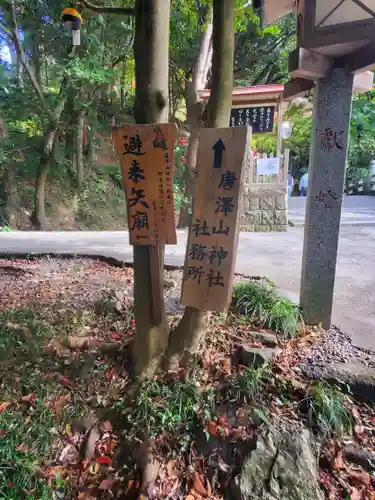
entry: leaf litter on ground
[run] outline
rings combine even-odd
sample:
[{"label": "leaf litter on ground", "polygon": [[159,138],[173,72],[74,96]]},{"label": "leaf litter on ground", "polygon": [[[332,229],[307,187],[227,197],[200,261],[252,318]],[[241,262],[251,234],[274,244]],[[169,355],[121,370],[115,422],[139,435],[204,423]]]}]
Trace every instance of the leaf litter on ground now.
[{"label": "leaf litter on ground", "polygon": [[[38,460],[39,479],[44,477],[46,488],[55,489],[59,484],[68,498],[74,494],[79,498],[96,499],[103,498],[136,498],[142,483],[134,452],[139,443],[132,441],[130,451],[123,412],[121,423],[117,422],[119,406],[131,382],[126,363],[128,347],[134,332],[134,321],[132,309],[132,269],[114,267],[102,262],[88,259],[63,260],[46,258],[13,262],[0,261],[0,306],[8,313],[0,317],[0,325],[8,324],[6,332],[26,327],[31,341],[37,332],[37,342],[43,346],[42,354],[21,370],[16,366],[20,347],[16,340],[10,351],[14,354],[14,373],[3,376],[6,397],[0,403],[0,414],[7,417],[17,410],[25,425],[32,425],[27,408],[34,409],[39,389],[20,392],[16,384],[23,384],[31,375],[55,391],[44,396],[43,403],[51,418],[50,438]],[[238,407],[226,406],[212,410],[198,405],[193,412],[194,425],[186,430],[184,421],[174,426],[177,433],[161,431],[153,440],[153,452],[160,464],[156,478],[148,485],[147,494],[149,498],[221,499],[236,466],[224,453],[225,443],[231,442],[239,456],[241,447],[275,416],[292,420],[306,417],[300,413],[299,403],[307,394],[312,383],[295,371],[301,358],[321,337],[321,329],[304,327],[299,338],[288,341],[278,338],[284,354],[272,365],[272,376],[261,382],[263,389],[256,397],[256,406],[245,404],[241,398]],[[243,324],[233,312],[226,316],[212,315],[208,334],[204,339],[195,361],[194,378],[198,393],[210,388],[220,400],[232,383],[245,373],[234,356],[242,344],[258,347],[253,338],[253,332],[275,333],[250,324]],[[330,458],[330,467],[321,469],[320,478],[328,498],[373,499],[373,479],[367,471],[347,463],[340,448]],[[343,437],[374,450],[375,422],[372,409],[350,401],[351,409],[355,423],[352,435]],[[105,300],[114,288],[120,288],[124,294],[125,306],[122,314],[98,312],[96,305]],[[168,387],[176,387],[176,382],[184,384],[191,376],[190,370],[182,367],[172,374],[158,373],[154,380]],[[18,443],[15,452],[27,454],[32,447],[27,441]],[[20,274],[2,270],[2,266],[16,266],[26,272]],[[7,437],[10,429],[0,421],[0,440]],[[220,482],[211,474],[214,468],[220,471]],[[31,478],[25,491],[33,491]],[[77,420],[92,422],[79,425],[73,423]],[[327,441],[322,448],[323,452],[330,445]],[[254,415],[258,423],[254,424],[250,415]],[[125,415],[133,409],[124,407]],[[106,344],[112,348],[100,350]],[[126,460],[122,459],[126,448]]]}]

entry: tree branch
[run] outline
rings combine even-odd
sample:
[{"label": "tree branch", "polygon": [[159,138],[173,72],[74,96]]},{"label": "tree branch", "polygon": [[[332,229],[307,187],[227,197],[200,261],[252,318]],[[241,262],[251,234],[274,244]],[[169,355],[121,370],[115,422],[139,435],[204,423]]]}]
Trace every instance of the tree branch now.
[{"label": "tree branch", "polygon": [[120,7],[102,6],[93,4],[87,0],[80,0],[80,3],[86,8],[96,13],[101,14],[109,14],[120,15],[135,16],[135,8]]},{"label": "tree branch", "polygon": [[9,22],[10,26],[9,28],[1,22],[1,28],[8,33],[14,42],[15,48],[22,66],[25,70],[28,75],[32,85],[36,93],[42,107],[48,114],[50,119],[53,119],[53,113],[47,108],[44,94],[41,87],[38,82],[35,74],[31,66],[28,64],[26,55],[22,46],[22,44],[18,33],[17,22],[13,3],[9,3],[9,7],[7,10],[9,17]]},{"label": "tree branch", "polygon": [[13,35],[11,31],[12,30],[9,30],[7,26],[1,21],[0,22],[0,29],[4,31],[13,41],[14,39]]}]

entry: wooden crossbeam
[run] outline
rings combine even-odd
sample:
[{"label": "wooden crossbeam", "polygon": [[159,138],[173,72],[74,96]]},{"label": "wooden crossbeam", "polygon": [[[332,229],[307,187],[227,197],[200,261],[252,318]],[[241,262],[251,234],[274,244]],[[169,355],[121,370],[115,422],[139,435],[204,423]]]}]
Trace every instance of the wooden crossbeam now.
[{"label": "wooden crossbeam", "polygon": [[333,60],[321,54],[300,47],[292,52],[289,57],[289,71],[292,79],[302,78],[314,81],[321,78],[325,77],[333,66]]},{"label": "wooden crossbeam", "polygon": [[314,83],[313,81],[301,78],[297,78],[291,80],[284,85],[284,94],[283,96],[284,100],[290,100],[299,96],[303,95],[314,87]]}]

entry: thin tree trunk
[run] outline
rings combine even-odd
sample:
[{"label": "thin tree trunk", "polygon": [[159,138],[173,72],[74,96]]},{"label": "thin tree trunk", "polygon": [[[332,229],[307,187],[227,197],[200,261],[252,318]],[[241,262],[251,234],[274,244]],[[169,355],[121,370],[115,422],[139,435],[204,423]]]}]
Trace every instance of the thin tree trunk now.
[{"label": "thin tree trunk", "polygon": [[84,119],[84,110],[79,110],[76,115],[76,121],[75,154],[76,159],[77,179],[77,184],[79,189],[81,188],[84,182],[84,173],[83,150],[83,141]]},{"label": "thin tree trunk", "polygon": [[[136,77],[135,116],[137,123],[168,123],[168,66],[169,22],[170,0],[137,0],[136,5],[135,63]],[[151,275],[151,265],[152,253],[157,249],[151,247],[134,245],[134,289],[136,332],[133,354],[135,361],[135,373],[142,378],[152,375],[159,365],[168,345],[169,332],[163,297],[163,286],[155,292],[160,295],[160,310],[154,315],[162,319],[156,325],[151,310],[153,299]],[[160,248],[158,259],[158,267],[160,274],[159,282],[163,284],[164,249]]]},{"label": "thin tree trunk", "polygon": [[44,137],[43,148],[36,176],[35,187],[35,204],[34,211],[31,218],[32,222],[36,229],[41,230],[45,229],[45,189],[48,172],[55,158],[55,140],[59,121],[66,102],[66,97],[65,88],[67,83],[65,79],[63,79],[60,100],[53,111],[54,120],[50,122],[45,132]]},{"label": "thin tree trunk", "polygon": [[191,218],[191,200],[193,196],[193,190],[196,174],[196,160],[198,147],[199,131],[201,124],[202,115],[204,104],[198,101],[198,96],[197,91],[206,87],[209,70],[211,66],[212,54],[212,33],[213,29],[212,20],[212,10],[208,12],[205,30],[202,26],[202,34],[197,61],[193,71],[193,79],[187,90],[187,121],[190,131],[190,136],[186,155],[187,163],[184,198],[187,200],[181,208],[178,226],[180,228],[190,227]]},{"label": "thin tree trunk", "polygon": [[44,230],[46,225],[45,208],[45,189],[47,176],[53,159],[53,146],[57,130],[57,124],[51,124],[44,135],[43,149],[38,168],[35,183],[35,207],[32,222],[36,229],[40,230]]},{"label": "thin tree trunk", "polygon": [[[235,0],[213,0],[213,57],[212,78],[213,82],[208,105],[208,116],[204,126],[212,128],[227,128],[229,124],[232,101],[233,73],[234,45],[234,22]],[[168,362],[172,365],[179,361],[184,354],[195,350],[206,329],[208,314],[192,307],[186,307],[183,317],[176,329],[171,333],[167,357]]]},{"label": "thin tree trunk", "polygon": [[[2,199],[3,203],[4,220],[0,220],[0,224],[5,224],[11,226],[15,223],[15,208],[17,205],[17,181],[16,176],[17,170],[16,163],[10,158],[5,168],[1,179],[0,188],[0,199]],[[8,131],[4,120],[0,117],[0,138],[4,138],[8,137]]]}]

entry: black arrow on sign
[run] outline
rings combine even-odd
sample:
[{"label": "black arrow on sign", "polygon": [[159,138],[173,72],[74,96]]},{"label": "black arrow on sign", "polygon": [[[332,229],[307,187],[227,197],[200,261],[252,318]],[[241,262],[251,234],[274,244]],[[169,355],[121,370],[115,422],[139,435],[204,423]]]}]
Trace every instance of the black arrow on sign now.
[{"label": "black arrow on sign", "polygon": [[212,149],[214,150],[213,168],[217,168],[220,169],[221,167],[222,161],[223,151],[225,151],[225,147],[223,142],[220,138],[215,144]]}]

